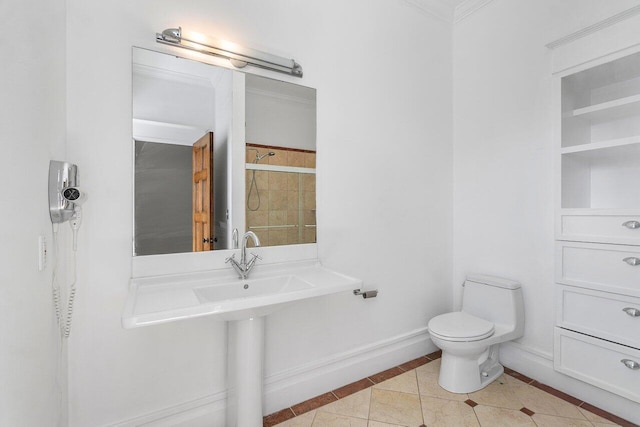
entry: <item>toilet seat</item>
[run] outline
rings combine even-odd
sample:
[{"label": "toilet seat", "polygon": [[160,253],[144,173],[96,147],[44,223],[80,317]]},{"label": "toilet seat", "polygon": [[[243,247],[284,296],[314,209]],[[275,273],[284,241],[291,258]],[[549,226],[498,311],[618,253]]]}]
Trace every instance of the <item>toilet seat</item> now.
[{"label": "toilet seat", "polygon": [[444,340],[451,341],[478,341],[493,335],[495,329],[493,323],[464,312],[452,312],[437,316],[431,319],[428,325],[429,332]]}]

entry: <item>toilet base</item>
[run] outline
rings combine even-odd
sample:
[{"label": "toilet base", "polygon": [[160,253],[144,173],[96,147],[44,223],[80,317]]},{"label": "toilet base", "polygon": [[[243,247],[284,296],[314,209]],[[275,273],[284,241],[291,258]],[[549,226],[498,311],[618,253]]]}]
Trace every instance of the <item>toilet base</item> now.
[{"label": "toilet base", "polygon": [[497,346],[492,346],[489,353],[489,356],[482,364],[478,365],[478,360],[474,358],[464,357],[453,355],[443,350],[438,384],[444,389],[453,393],[470,393],[481,389],[487,386],[504,373],[504,368],[499,362],[497,356]]}]

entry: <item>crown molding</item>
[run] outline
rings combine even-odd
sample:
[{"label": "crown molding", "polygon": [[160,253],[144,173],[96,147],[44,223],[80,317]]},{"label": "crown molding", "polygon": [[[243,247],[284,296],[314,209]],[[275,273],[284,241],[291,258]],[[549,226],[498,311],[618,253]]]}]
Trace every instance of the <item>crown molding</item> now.
[{"label": "crown molding", "polygon": [[277,100],[287,102],[294,102],[299,104],[303,104],[309,106],[315,106],[316,104],[315,99],[310,99],[297,96],[289,95],[261,89],[249,87],[245,88],[246,93],[250,93],[256,95],[266,97]]},{"label": "crown molding", "polygon": [[449,3],[445,0],[403,0],[408,4],[433,17],[450,24],[453,20],[453,9]]},{"label": "crown molding", "polygon": [[640,6],[635,6],[610,17],[588,26],[582,29],[562,37],[547,44],[546,47],[550,49],[555,49],[561,46],[568,44],[602,30],[603,29],[611,26],[640,14]]},{"label": "crown molding", "polygon": [[465,19],[477,11],[486,6],[494,0],[465,0],[456,7],[454,13],[454,23],[457,23]]},{"label": "crown molding", "polygon": [[211,78],[159,68],[151,66],[134,63],[132,67],[134,74],[163,80],[176,82],[184,84],[201,86],[207,88],[214,89],[215,87]]}]

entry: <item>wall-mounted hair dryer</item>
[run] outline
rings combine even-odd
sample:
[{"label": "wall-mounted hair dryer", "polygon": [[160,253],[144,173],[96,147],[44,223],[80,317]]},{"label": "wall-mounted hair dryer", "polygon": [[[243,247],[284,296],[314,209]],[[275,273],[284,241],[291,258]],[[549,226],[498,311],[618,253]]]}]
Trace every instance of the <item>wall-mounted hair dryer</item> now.
[{"label": "wall-mounted hair dryer", "polygon": [[[82,215],[80,206],[86,199],[86,194],[79,189],[78,169],[76,165],[66,162],[51,160],[49,167],[49,179],[48,183],[49,197],[49,208],[50,216],[53,226],[53,236],[55,251],[54,266],[52,280],[52,290],[56,316],[62,337],[68,338],[70,333],[76,287],[76,268],[75,253],[77,249],[77,233],[81,223]],[[65,293],[60,287],[57,281],[58,259],[58,224],[65,222],[69,221],[73,234],[73,243],[72,280],[67,288],[65,301]]]},{"label": "wall-mounted hair dryer", "polygon": [[78,187],[78,169],[76,165],[66,162],[51,160],[49,167],[49,207],[51,220],[53,224],[57,224],[65,222],[69,220],[73,217],[77,201],[83,196]]},{"label": "wall-mounted hair dryer", "polygon": [[76,250],[77,246],[77,232],[80,226],[82,217],[80,207],[87,198],[87,194],[79,189],[78,169],[76,165],[66,162],[50,160],[49,177],[49,196],[50,214],[51,220],[54,226],[54,231],[57,230],[57,224],[70,221],[70,225],[73,231],[73,249]]}]

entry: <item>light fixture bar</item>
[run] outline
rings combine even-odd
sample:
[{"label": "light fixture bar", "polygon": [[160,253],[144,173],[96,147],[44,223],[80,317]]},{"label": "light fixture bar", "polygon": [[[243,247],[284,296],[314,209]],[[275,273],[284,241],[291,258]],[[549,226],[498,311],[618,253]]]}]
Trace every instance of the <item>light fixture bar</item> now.
[{"label": "light fixture bar", "polygon": [[181,27],[165,29],[162,33],[156,33],[156,42],[178,47],[210,55],[218,56],[228,59],[233,66],[237,68],[242,68],[247,65],[251,65],[299,77],[303,76],[302,67],[294,60],[281,57],[257,50],[237,45],[237,44],[207,37],[193,37],[199,40],[190,39],[183,36]]}]

